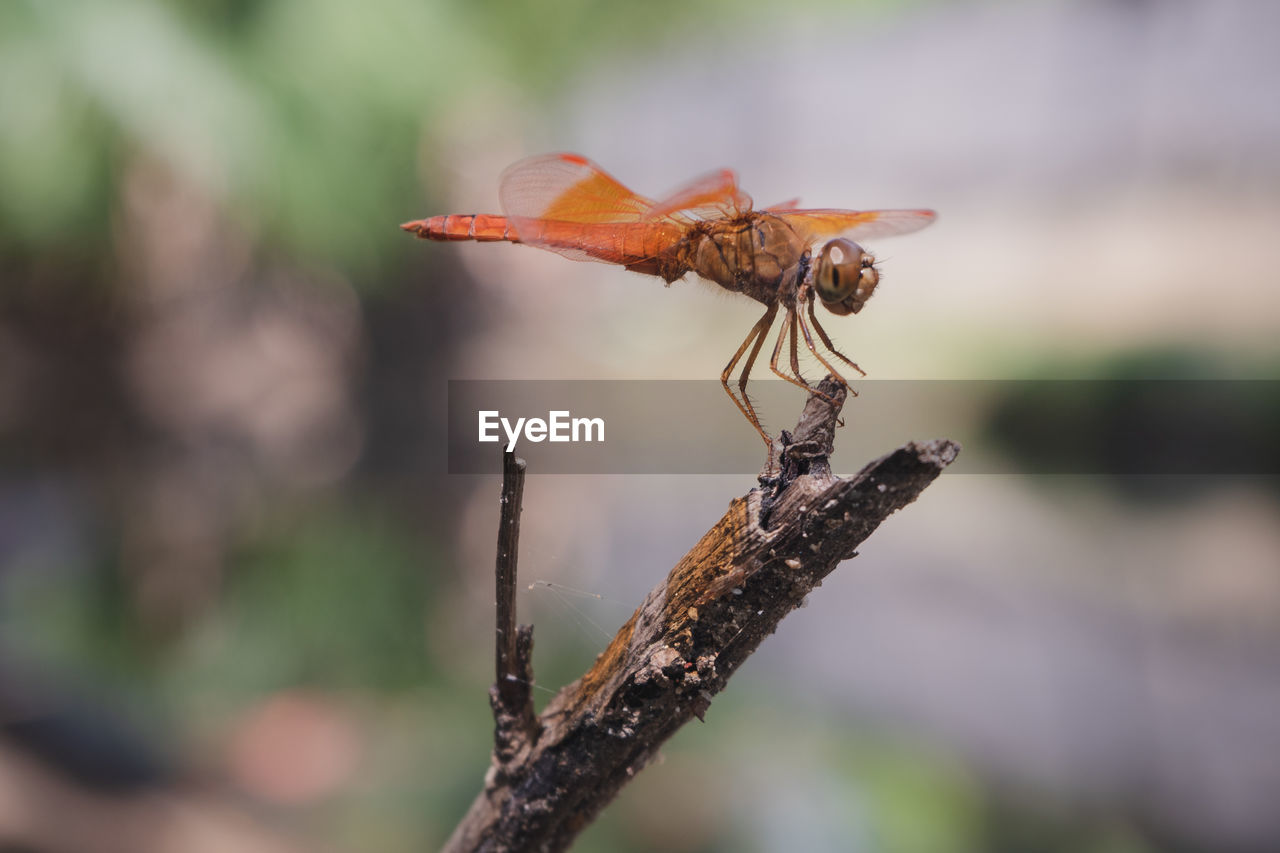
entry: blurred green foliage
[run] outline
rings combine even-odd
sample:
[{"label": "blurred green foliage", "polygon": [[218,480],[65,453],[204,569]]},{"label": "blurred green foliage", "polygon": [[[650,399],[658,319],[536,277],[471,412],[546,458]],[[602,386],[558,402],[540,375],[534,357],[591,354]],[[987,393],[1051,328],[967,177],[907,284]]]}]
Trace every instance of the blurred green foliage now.
[{"label": "blurred green foliage", "polygon": [[3,616],[7,631],[24,639],[23,646],[57,669],[93,670],[139,690],[151,681],[176,696],[214,684],[230,706],[275,689],[295,685],[344,689],[413,690],[437,678],[430,666],[423,626],[437,604],[431,571],[442,563],[440,555],[425,552],[423,542],[370,510],[330,505],[309,508],[292,520],[279,519],[261,526],[259,535],[241,543],[219,592],[219,604],[186,630],[180,642],[161,642],[134,619],[125,574],[110,564],[77,574],[48,566],[12,566],[15,582],[6,587]]},{"label": "blurred green foliage", "polygon": [[378,516],[366,512],[329,510],[309,514],[297,524],[268,525],[269,537],[249,545],[228,581],[210,649],[205,654],[210,670],[199,675],[249,695],[289,684],[380,690],[415,688],[433,679],[425,646],[424,619],[434,610],[435,594],[424,567],[439,564],[439,556],[423,553],[419,544]]},{"label": "blurred green foliage", "polygon": [[139,153],[158,158],[217,201],[258,244],[275,245],[306,261],[332,263],[350,272],[376,272],[404,241],[393,226],[420,201],[420,183],[433,177],[420,148],[431,144],[432,124],[444,108],[497,84],[524,98],[541,98],[576,75],[586,62],[623,50],[648,51],[671,34],[744,14],[734,3],[687,4],[671,0],[632,4],[569,0],[535,4],[430,0],[381,0],[358,4],[337,0],[206,1],[197,3],[157,0],[18,0],[0,5],[0,98],[5,114],[0,133],[0,234],[9,247],[58,249],[73,241],[83,253],[101,252],[110,239],[110,216],[126,161]]}]

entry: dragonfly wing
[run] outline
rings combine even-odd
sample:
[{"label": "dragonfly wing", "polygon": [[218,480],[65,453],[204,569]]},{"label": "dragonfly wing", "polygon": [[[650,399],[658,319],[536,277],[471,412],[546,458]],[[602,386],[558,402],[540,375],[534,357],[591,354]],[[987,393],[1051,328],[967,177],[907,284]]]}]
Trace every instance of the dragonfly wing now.
[{"label": "dragonfly wing", "polygon": [[682,236],[683,228],[673,220],[652,217],[653,201],[635,193],[591,161],[576,154],[560,153],[527,158],[504,171],[498,192],[506,218],[521,242],[554,252],[571,259],[621,264],[644,269],[662,249]]},{"label": "dragonfly wing", "polygon": [[633,192],[595,164],[579,155],[563,153],[530,157],[508,168],[501,177],[499,193],[504,213],[510,218],[541,219],[579,223],[638,222],[653,205],[652,201]]},{"label": "dragonfly wing", "polygon": [[920,209],[856,211],[836,209],[807,209],[803,210],[780,211],[775,214],[811,242],[841,236],[862,238],[888,236],[909,233],[927,226],[937,217],[933,210]]},{"label": "dragonfly wing", "polygon": [[722,169],[696,179],[651,207],[647,214],[650,219],[668,217],[700,219],[729,218],[751,211],[752,199],[738,187],[736,174],[730,169]]}]

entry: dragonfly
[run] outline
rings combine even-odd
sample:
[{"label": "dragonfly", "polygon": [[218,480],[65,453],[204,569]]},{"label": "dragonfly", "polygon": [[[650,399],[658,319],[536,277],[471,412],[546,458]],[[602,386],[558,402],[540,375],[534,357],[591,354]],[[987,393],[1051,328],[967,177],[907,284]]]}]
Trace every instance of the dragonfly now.
[{"label": "dragonfly", "polygon": [[[837,349],[815,313],[817,304],[838,317],[859,313],[881,280],[875,257],[854,240],[910,233],[934,222],[936,212],[926,209],[872,210],[804,209],[794,200],[756,210],[731,169],[722,169],[693,180],[664,199],[656,201],[637,194],[587,158],[567,152],[530,157],[509,167],[500,177],[499,194],[503,215],[469,214],[442,215],[403,223],[400,228],[426,240],[504,242],[534,246],[575,260],[603,262],[664,279],[668,285],[690,273],[762,303],[766,307],[719,377],[724,390],[770,448],[774,445],[747,393],[748,379],[781,309],[785,313],[768,362],[772,373],[812,393],[818,393],[800,372],[799,343],[846,389],[853,391],[833,361],[838,361],[865,377],[865,371]],[[729,382],[740,362],[736,394]],[[788,356],[785,365],[778,365],[785,347]]]}]

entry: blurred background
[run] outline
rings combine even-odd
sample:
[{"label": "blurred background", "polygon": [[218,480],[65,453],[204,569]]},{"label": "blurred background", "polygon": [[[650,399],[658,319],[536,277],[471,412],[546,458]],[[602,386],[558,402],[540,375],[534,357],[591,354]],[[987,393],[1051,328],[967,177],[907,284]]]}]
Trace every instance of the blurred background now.
[{"label": "blurred background", "polygon": [[[751,301],[518,247],[424,244],[398,231],[398,222],[440,212],[497,212],[497,175],[521,156],[564,149],[589,155],[642,194],[657,196],[710,169],[732,166],[757,202],[843,207],[936,207],[941,217],[927,232],[874,245],[886,278],[866,312],[826,324],[871,379],[1276,378],[1280,364],[1280,83],[1280,5],[1242,0],[959,2],[464,3],[439,0],[10,0],[0,14],[0,850],[419,850],[439,847],[480,787],[488,761],[497,478],[444,474],[445,387],[449,379],[714,379],[759,312]],[[990,397],[936,415],[960,429],[988,423],[984,452],[1009,458],[1009,475],[944,475],[911,509],[892,519],[754,656],[700,724],[685,729],[580,839],[580,851],[1267,851],[1280,845],[1280,519],[1275,478],[1020,476],[1020,439]],[[521,620],[534,622],[539,703],[583,671],[642,597],[752,481],[752,477],[540,476],[532,455],[521,554]],[[1096,425],[1099,447],[1124,439],[1111,420]],[[772,427],[793,421],[796,409],[763,413]]]}]

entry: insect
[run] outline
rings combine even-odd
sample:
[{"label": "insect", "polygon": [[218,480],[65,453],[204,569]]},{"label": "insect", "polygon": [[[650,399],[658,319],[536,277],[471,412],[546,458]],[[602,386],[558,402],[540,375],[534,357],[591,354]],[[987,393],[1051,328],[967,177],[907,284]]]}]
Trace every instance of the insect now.
[{"label": "insect", "polygon": [[[696,179],[662,201],[640,197],[589,160],[571,153],[534,156],[509,167],[501,176],[499,193],[504,215],[445,215],[403,223],[402,228],[430,240],[524,243],[574,259],[598,261],[663,278],[668,284],[692,272],[730,291],[741,293],[765,305],[765,313],[754,325],[721,374],[721,385],[768,446],[773,446],[746,391],[749,376],[781,308],[786,314],[770,355],[770,369],[780,377],[807,390],[814,390],[799,370],[799,341],[842,385],[849,385],[831,361],[833,357],[865,376],[859,366],[836,349],[814,310],[817,302],[836,316],[858,313],[875,290],[880,276],[874,256],[851,239],[909,233],[932,223],[936,213],[923,209],[858,211],[835,209],[799,209],[796,200],[755,211],[750,197],[739,189],[734,172],[724,169]],[[734,394],[729,380],[746,354]],[[790,373],[778,365],[785,344]]]}]

